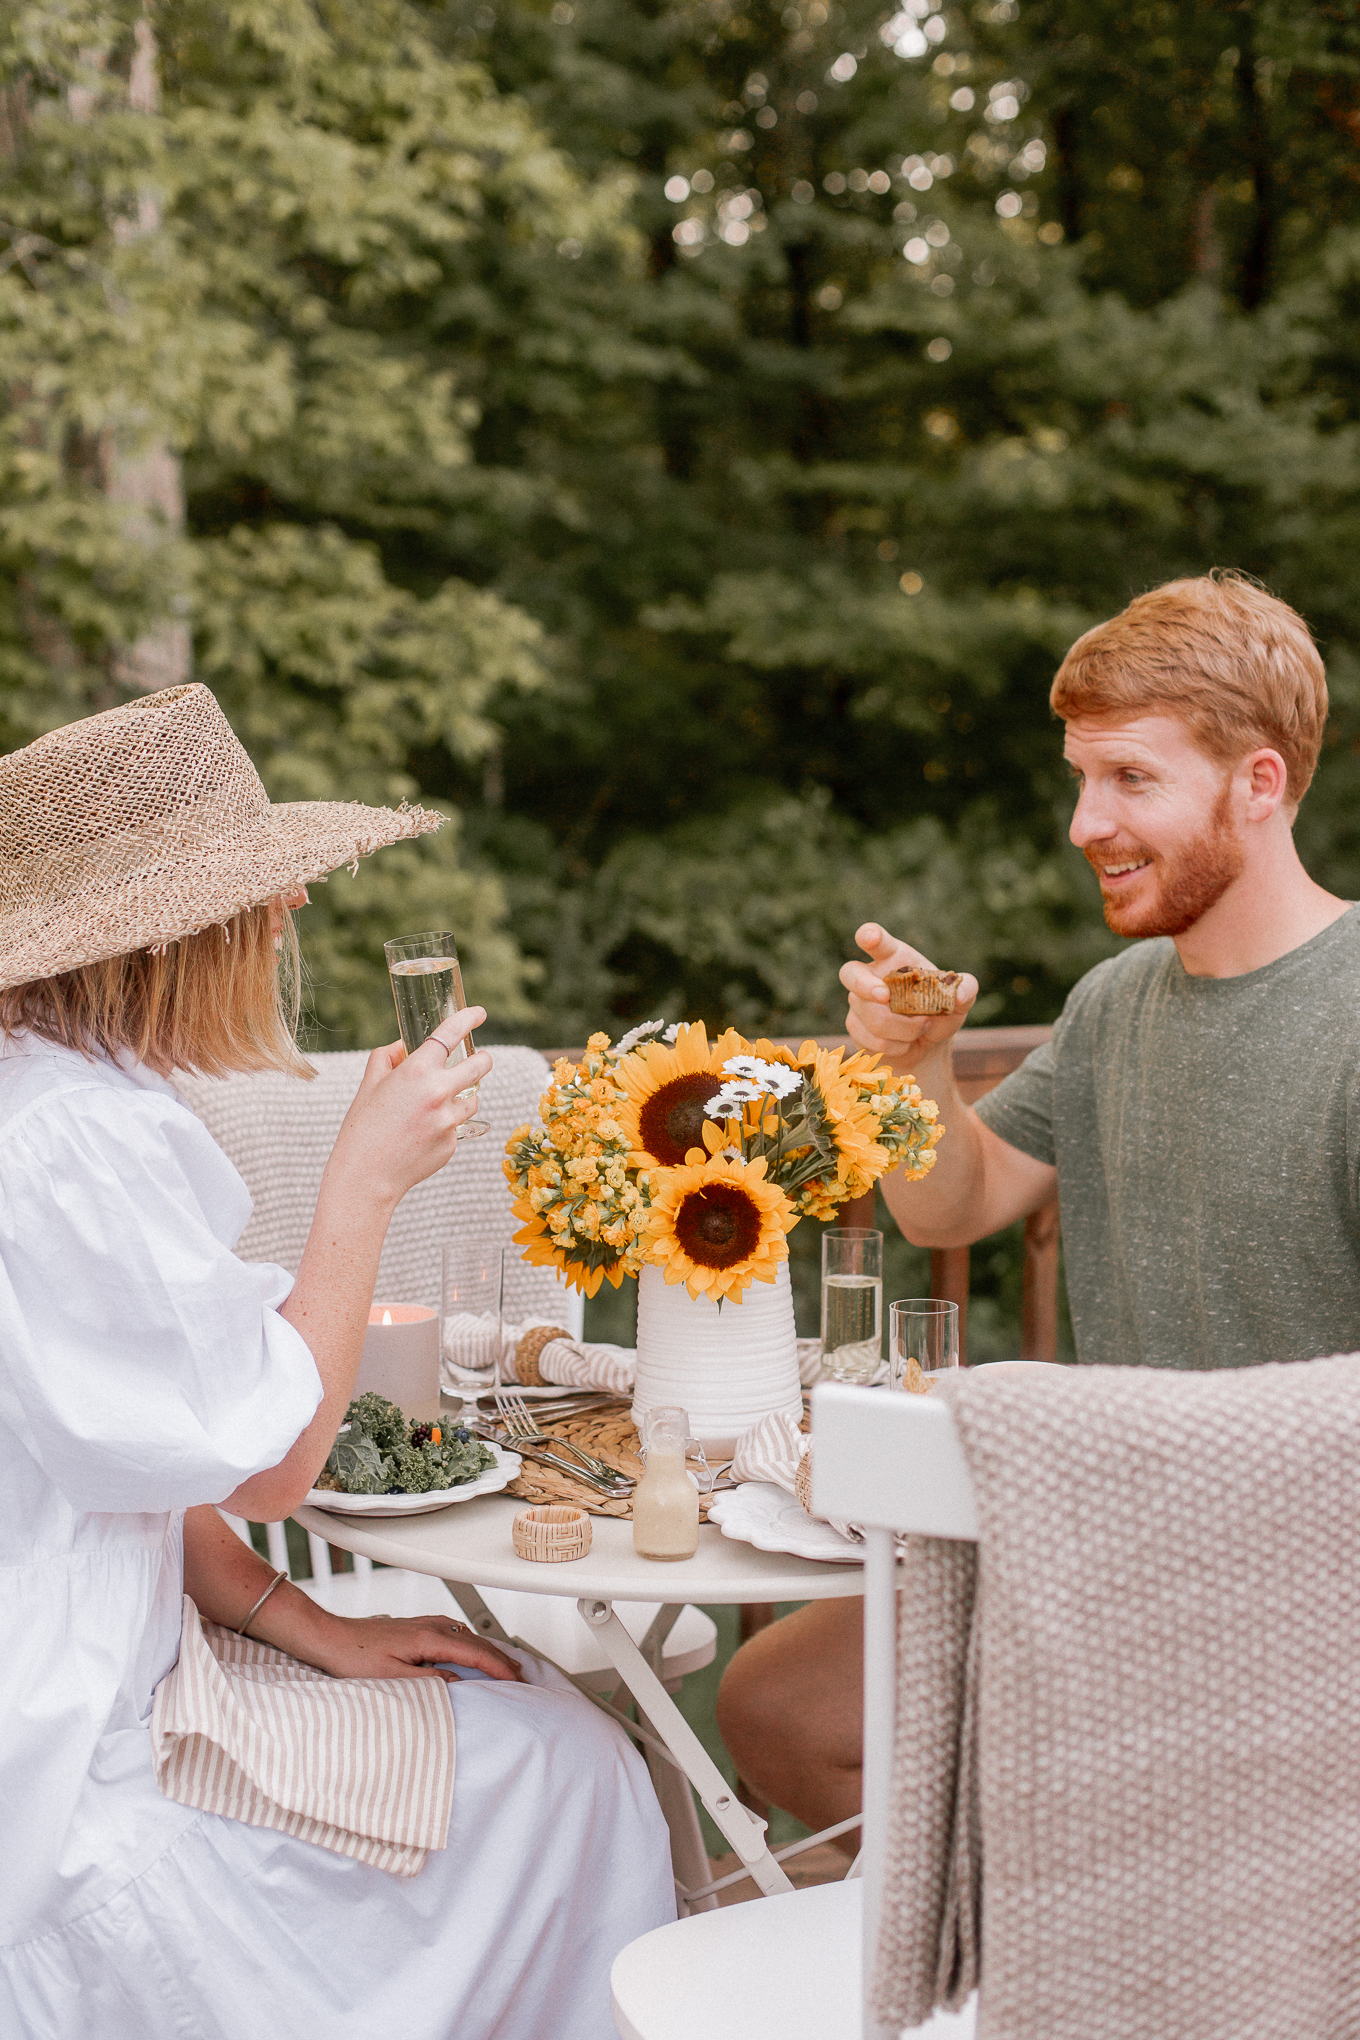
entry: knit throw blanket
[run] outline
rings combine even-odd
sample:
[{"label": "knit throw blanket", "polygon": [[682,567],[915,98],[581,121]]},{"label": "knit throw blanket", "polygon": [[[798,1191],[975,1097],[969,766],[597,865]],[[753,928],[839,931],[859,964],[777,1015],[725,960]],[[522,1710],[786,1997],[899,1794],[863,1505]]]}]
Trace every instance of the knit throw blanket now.
[{"label": "knit throw blanket", "polygon": [[883,1910],[871,1996],[877,2018],[913,2026],[980,1986],[977,2040],[1353,2040],[1360,2034],[1360,1354],[1296,1365],[1198,1373],[1089,1367],[992,1375],[989,1368],[945,1384],[978,1498],[978,1546],[912,1539],[899,1604],[899,1709]]}]

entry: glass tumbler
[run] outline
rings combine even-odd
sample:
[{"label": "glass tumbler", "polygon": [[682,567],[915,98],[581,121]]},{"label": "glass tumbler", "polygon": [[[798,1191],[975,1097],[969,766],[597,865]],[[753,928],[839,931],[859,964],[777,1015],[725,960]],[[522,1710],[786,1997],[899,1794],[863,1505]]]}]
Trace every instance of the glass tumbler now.
[{"label": "glass tumbler", "polygon": [[823,1374],[832,1379],[860,1384],[872,1381],[881,1363],[882,1297],[882,1233],[873,1229],[831,1228],[822,1235],[821,1328]]},{"label": "glass tumbler", "polygon": [[894,1301],[890,1306],[889,1349],[892,1388],[918,1393],[929,1392],[932,1377],[959,1364],[959,1309],[957,1303],[933,1298],[913,1298]]},{"label": "glass tumbler", "polygon": [[[409,1055],[419,1048],[444,1020],[467,1006],[454,937],[449,931],[432,931],[387,941],[384,945],[402,1042]],[[458,1139],[482,1135],[488,1130],[487,1121],[478,1115],[458,1127]],[[450,1061],[465,1060],[477,1050],[470,1034],[451,1052]],[[474,1105],[478,1099],[478,1086],[471,1086]]]},{"label": "glass tumbler", "polygon": [[441,1353],[445,1363],[444,1386],[451,1393],[466,1393],[468,1388],[448,1372],[448,1366],[487,1375],[489,1385],[499,1388],[503,1343],[504,1248],[480,1248],[460,1243],[444,1247],[441,1259]]}]

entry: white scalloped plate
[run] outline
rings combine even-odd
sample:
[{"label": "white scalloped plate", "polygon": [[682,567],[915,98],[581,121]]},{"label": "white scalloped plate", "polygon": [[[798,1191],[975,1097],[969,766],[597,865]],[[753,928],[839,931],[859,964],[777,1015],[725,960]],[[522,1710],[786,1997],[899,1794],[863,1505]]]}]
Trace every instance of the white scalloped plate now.
[{"label": "white scalloped plate", "polygon": [[731,1491],[722,1493],[710,1506],[707,1520],[717,1524],[724,1536],[765,1551],[787,1553],[818,1562],[864,1563],[864,1549],[828,1525],[808,1516],[795,1497],[772,1483],[746,1482]]},{"label": "white scalloped plate", "polygon": [[500,1492],[516,1477],[522,1463],[520,1455],[488,1441],[483,1441],[496,1456],[496,1463],[472,1481],[448,1488],[424,1493],[403,1495],[346,1495],[333,1490],[311,1489],[305,1498],[308,1505],[337,1514],[378,1518],[391,1518],[431,1513],[477,1496]]}]

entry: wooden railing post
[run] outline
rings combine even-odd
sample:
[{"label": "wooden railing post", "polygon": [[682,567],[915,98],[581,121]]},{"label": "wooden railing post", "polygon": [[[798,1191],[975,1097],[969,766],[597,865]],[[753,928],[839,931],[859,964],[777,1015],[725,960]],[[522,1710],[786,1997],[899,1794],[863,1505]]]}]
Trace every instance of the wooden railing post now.
[{"label": "wooden railing post", "polygon": [[970,1272],[970,1250],[967,1246],[960,1248],[936,1249],[930,1253],[930,1293],[933,1298],[951,1301],[958,1304],[960,1364],[967,1365],[966,1330]]},{"label": "wooden railing post", "polygon": [[1025,1360],[1056,1361],[1058,1336],[1059,1208],[1056,1200],[1029,1216],[1025,1222],[1022,1291],[1022,1324],[1020,1357]]}]

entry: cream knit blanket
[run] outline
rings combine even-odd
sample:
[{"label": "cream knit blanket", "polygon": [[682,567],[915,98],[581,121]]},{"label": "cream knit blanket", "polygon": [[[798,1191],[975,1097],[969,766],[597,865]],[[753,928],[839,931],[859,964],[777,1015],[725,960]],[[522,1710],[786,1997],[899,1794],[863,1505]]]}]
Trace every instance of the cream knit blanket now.
[{"label": "cream knit blanket", "polygon": [[899,1711],[885,1897],[871,1999],[884,2022],[922,2023],[938,2003],[957,2006],[980,1979],[977,2040],[1354,2040],[1360,2033],[1360,1354],[1295,1365],[1198,1373],[1089,1367],[993,1377],[986,1368],[945,1384],[977,1494],[979,1545],[911,1540],[899,1613]]}]

